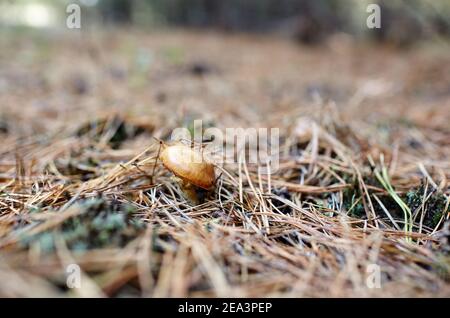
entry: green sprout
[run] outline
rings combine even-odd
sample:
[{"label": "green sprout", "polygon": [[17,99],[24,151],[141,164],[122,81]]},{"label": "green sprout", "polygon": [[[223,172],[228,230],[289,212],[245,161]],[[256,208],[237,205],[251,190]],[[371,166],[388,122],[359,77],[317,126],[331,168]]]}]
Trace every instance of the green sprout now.
[{"label": "green sprout", "polygon": [[374,172],[376,177],[381,184],[384,188],[399,206],[404,214],[404,225],[405,237],[406,241],[411,242],[411,238],[409,234],[412,233],[413,224],[412,221],[412,214],[410,209],[408,206],[400,197],[395,191],[391,183],[386,166],[382,165],[381,173],[377,168]]}]

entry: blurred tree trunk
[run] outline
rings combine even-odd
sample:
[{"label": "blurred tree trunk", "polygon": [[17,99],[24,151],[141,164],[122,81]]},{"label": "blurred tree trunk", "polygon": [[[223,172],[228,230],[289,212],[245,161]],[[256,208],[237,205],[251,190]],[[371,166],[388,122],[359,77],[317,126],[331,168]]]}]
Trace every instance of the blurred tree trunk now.
[{"label": "blurred tree trunk", "polygon": [[[100,13],[104,22],[124,24],[131,23],[138,10],[140,20],[149,20],[158,16],[162,22],[182,26],[211,27],[232,31],[255,31],[260,32],[277,30],[298,40],[303,43],[314,43],[319,42],[335,32],[348,32],[352,34],[365,34],[380,42],[388,42],[400,45],[406,45],[414,42],[420,38],[428,38],[437,34],[450,35],[450,24],[447,19],[450,11],[450,0],[431,1],[427,0],[363,0],[205,0],[99,0],[99,7]],[[365,8],[371,2],[378,3],[382,8],[382,29],[367,30],[365,22],[366,13]],[[355,14],[360,18],[355,20]],[[144,12],[144,6],[148,11]]]},{"label": "blurred tree trunk", "polygon": [[128,24],[132,22],[132,16],[134,1],[132,0],[103,0],[99,2],[99,10],[103,20],[108,23]]}]

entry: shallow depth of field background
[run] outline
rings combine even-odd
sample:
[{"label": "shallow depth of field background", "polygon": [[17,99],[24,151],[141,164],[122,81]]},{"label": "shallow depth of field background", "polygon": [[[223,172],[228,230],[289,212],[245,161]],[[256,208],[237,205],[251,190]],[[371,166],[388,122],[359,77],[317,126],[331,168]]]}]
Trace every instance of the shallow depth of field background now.
[{"label": "shallow depth of field background", "polygon": [[[82,0],[76,1],[0,0],[0,296],[101,296],[214,297],[218,296],[347,297],[450,296],[449,224],[450,132],[450,1],[251,0]],[[280,128],[280,169],[270,176],[259,176],[257,167],[240,162],[224,167],[213,198],[197,207],[186,201],[166,169],[155,163],[159,145],[155,138],[168,141],[173,128],[191,128],[194,120],[202,119],[204,127],[231,128]],[[81,30],[66,28],[66,7],[73,2],[81,6]],[[373,2],[381,6],[381,29],[368,29],[366,7]],[[82,270],[81,289],[67,288],[66,267],[76,263]],[[381,288],[368,288],[366,268],[373,263],[380,266]]]}]

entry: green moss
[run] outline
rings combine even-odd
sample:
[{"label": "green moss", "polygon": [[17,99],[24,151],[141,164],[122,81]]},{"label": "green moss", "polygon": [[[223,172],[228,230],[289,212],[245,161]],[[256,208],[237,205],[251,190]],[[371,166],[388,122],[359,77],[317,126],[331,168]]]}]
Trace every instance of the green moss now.
[{"label": "green moss", "polygon": [[[346,211],[350,211],[349,215],[353,217],[362,219],[366,217],[366,213],[361,196],[362,196],[357,178],[349,175],[343,177],[345,181],[352,185],[343,192],[343,206]],[[377,194],[378,198],[394,219],[402,220],[404,216],[403,212],[399,206],[391,196]],[[373,197],[373,192],[369,189],[368,191],[372,201],[374,210],[376,215],[382,218],[387,216],[381,207]],[[379,188],[383,188],[383,187],[373,174],[363,176],[363,180],[365,184]]]},{"label": "green moss", "polygon": [[345,175],[342,177],[346,183],[351,184],[351,186],[343,191],[343,206],[344,210],[349,212],[349,216],[362,219],[366,216],[366,213],[361,198],[361,192],[356,177],[353,175]]},{"label": "green moss", "polygon": [[[445,210],[447,199],[443,193],[435,191],[429,186],[425,197],[431,196],[424,204],[425,211],[425,215],[423,220],[423,224],[430,228],[436,227],[444,214],[449,212]],[[352,185],[343,192],[343,208],[348,211],[350,216],[363,219],[366,215],[362,201],[355,203],[361,197],[361,193],[356,178],[349,176],[343,176],[344,180]],[[424,196],[425,187],[422,183],[421,187],[411,189],[406,195],[399,196],[408,206],[413,213],[422,208],[422,203]],[[394,219],[403,220],[404,213],[399,206],[390,195],[377,194],[378,198]],[[363,177],[366,184],[380,188],[383,188],[372,174]],[[380,205],[372,198],[375,214],[380,217],[385,218],[386,216]],[[373,192],[369,189],[369,195],[372,196]],[[416,217],[416,223],[419,221]]]},{"label": "green moss", "polygon": [[140,234],[144,227],[143,223],[140,220],[133,217],[134,210],[132,206],[123,203],[98,199],[85,200],[78,203],[78,207],[84,211],[81,214],[71,218],[62,223],[59,227],[36,235],[23,237],[22,244],[26,246],[37,243],[43,252],[52,252],[55,248],[55,238],[63,239],[65,243],[71,250],[78,251],[82,251],[95,248],[112,247],[122,247]]},{"label": "green moss", "polygon": [[[404,213],[403,211],[395,200],[389,195],[378,195],[378,198],[389,213],[392,217],[396,220],[404,221]],[[375,200],[376,199],[372,199],[372,204],[373,202],[375,212],[377,216],[386,217],[386,215],[382,208]],[[402,196],[400,198],[403,200]]]},{"label": "green moss", "polygon": [[444,213],[447,213],[449,210],[445,211],[446,203],[447,199],[443,193],[435,191],[429,186],[425,195],[425,187],[423,184],[417,188],[410,189],[406,195],[406,202],[410,208],[413,213],[422,208],[422,203],[424,199],[431,195],[424,205],[424,209],[425,213],[423,221],[423,224],[428,227],[433,228],[437,226]]}]

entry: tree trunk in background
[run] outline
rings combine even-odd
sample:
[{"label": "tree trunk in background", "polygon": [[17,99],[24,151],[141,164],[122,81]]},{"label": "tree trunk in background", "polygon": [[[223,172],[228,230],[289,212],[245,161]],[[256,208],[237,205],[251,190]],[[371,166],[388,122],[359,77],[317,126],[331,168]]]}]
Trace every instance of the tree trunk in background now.
[{"label": "tree trunk in background", "polygon": [[[100,0],[99,3],[99,10],[103,20],[108,23],[128,24],[132,22],[132,11],[134,0]],[[139,0],[142,1],[146,0]]]},{"label": "tree trunk in background", "polygon": [[[450,11],[450,4],[445,4],[447,0],[437,0],[432,2],[412,0],[411,1],[379,0],[372,1],[382,6],[382,29],[368,30],[365,25],[366,12],[363,4],[356,5],[356,0],[128,0],[99,0],[99,8],[103,21],[120,24],[133,22],[133,4],[145,3],[149,11],[148,17],[154,13],[164,21],[170,24],[181,26],[216,28],[231,31],[240,31],[261,32],[279,30],[303,43],[314,43],[319,42],[335,32],[347,32],[351,34],[365,34],[380,42],[388,42],[400,46],[415,42],[419,38],[429,37],[437,34],[450,35],[450,23],[447,18]],[[361,19],[356,25],[352,19],[356,13]]]}]

